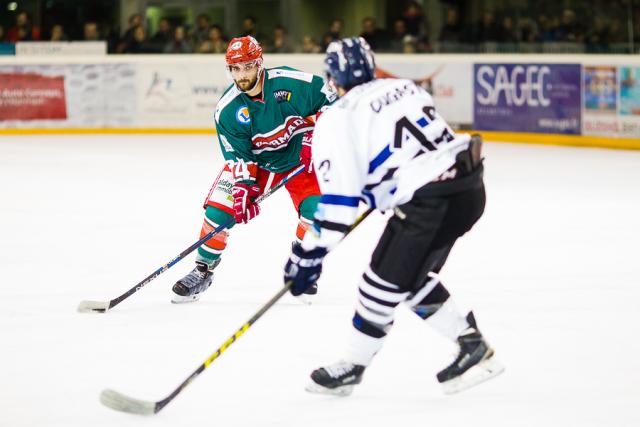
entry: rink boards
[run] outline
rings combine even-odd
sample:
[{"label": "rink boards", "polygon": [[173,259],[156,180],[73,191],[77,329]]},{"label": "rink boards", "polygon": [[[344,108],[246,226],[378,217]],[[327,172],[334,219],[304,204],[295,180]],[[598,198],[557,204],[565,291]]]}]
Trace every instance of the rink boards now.
[{"label": "rink boards", "polygon": [[[379,76],[410,78],[433,94],[438,110],[456,129],[489,132],[487,139],[545,144],[576,145],[640,149],[640,59],[619,55],[402,55],[382,54],[377,56]],[[208,133],[214,131],[213,114],[217,101],[230,83],[225,74],[223,57],[219,55],[138,55],[132,56],[78,57],[77,56],[0,58],[0,134],[77,133]],[[272,55],[264,58],[268,67],[285,65],[322,75],[322,55]]]}]

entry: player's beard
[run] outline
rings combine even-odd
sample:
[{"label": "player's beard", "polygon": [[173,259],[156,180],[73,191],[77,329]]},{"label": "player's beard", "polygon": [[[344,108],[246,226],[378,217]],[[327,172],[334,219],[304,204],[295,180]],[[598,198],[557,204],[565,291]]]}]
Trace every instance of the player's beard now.
[{"label": "player's beard", "polygon": [[235,80],[236,85],[243,91],[248,91],[255,87],[257,80],[259,76],[259,72],[253,79],[244,78],[240,80]]}]

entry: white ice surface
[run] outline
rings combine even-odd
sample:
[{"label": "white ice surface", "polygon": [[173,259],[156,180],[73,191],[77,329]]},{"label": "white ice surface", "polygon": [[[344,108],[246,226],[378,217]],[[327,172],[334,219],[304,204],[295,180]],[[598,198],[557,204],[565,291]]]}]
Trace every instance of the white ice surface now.
[{"label": "white ice surface", "polygon": [[640,239],[640,152],[501,144],[487,144],[486,153],[487,211],[473,231],[458,242],[443,272],[443,279],[459,306],[473,308],[482,329],[508,370],[499,378],[456,396],[443,396],[434,374],[449,362],[454,348],[403,307],[385,345],[351,397],[341,399],[307,394],[303,389],[311,369],[339,358],[350,327],[357,281],[384,224],[382,215],[373,215],[327,258],[316,304],[307,308],[287,295],[158,415],[148,418],[114,412],[100,405],[98,393],[106,386],[138,398],[157,400],[168,394],[281,287],[281,273],[297,221],[285,191],[265,202],[263,213],[249,225],[236,227],[212,287],[197,304],[178,306],[169,303],[171,284],[192,268],[193,256],[178,264],[107,314],[79,314],[74,310],[81,299],[109,300],[132,286],[198,239],[202,215],[201,204],[222,160],[209,136],[111,136],[1,137],[0,143],[0,426],[226,426],[350,426],[610,426],[640,426],[640,269],[637,258]]}]

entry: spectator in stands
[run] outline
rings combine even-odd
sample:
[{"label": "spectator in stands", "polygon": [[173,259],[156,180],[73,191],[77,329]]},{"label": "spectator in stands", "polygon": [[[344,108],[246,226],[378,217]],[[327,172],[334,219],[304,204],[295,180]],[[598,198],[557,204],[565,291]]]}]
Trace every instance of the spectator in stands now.
[{"label": "spectator in stands", "polygon": [[[142,27],[142,14],[135,14],[131,15],[128,21],[129,26],[120,40],[119,44],[117,49],[118,53],[133,53],[131,52],[124,52],[137,42],[135,40],[135,34],[138,28]],[[144,39],[145,44],[146,42],[146,31],[143,27]],[[141,36],[142,32],[137,35]]]},{"label": "spectator in stands", "polygon": [[446,21],[445,25],[441,29],[440,34],[438,40],[442,43],[458,43],[462,41],[462,28],[460,24],[459,19],[458,10],[455,8],[448,8],[446,15]]},{"label": "spectator in stands", "polygon": [[405,39],[408,35],[409,38],[416,39],[416,37],[408,34],[405,19],[399,18],[393,21],[393,29],[389,40],[389,44],[388,51],[393,52],[400,53],[405,51]]},{"label": "spectator in stands", "polygon": [[414,36],[410,34],[408,34],[403,38],[402,53],[410,54],[427,51],[424,45]]},{"label": "spectator in stands", "polygon": [[319,53],[321,52],[321,48],[311,36],[307,35],[306,34],[303,38],[302,43],[302,52],[305,53]]},{"label": "spectator in stands", "polygon": [[640,53],[640,8],[638,8],[636,12],[636,15],[633,21],[634,22],[633,33],[634,37],[634,41],[635,53]]},{"label": "spectator in stands", "polygon": [[63,26],[59,24],[54,24],[51,30],[51,32],[50,41],[55,42],[68,41],[69,39],[67,35],[65,34]]},{"label": "spectator in stands", "polygon": [[594,18],[592,27],[585,37],[586,48],[589,53],[602,53],[607,52],[609,41],[609,29],[605,20],[602,16],[596,15]]},{"label": "spectator in stands", "polygon": [[265,51],[269,53],[292,53],[294,50],[289,41],[287,32],[285,28],[281,25],[277,25],[274,30],[272,42],[267,45]]},{"label": "spectator in stands", "polygon": [[328,31],[323,34],[322,39],[322,51],[324,52],[328,46],[332,41],[340,40],[342,36],[341,35],[343,28],[344,23],[342,19],[334,19],[331,23]]},{"label": "spectator in stands", "polygon": [[422,6],[415,1],[411,1],[403,13],[403,17],[406,27],[407,33],[415,37],[415,40],[422,40],[427,43],[429,43],[431,30],[429,23],[424,14]]},{"label": "spectator in stands", "polygon": [[191,35],[191,39],[194,46],[199,46],[205,41],[209,38],[209,32],[211,25],[210,21],[210,17],[206,14],[199,14],[196,19],[196,27]]},{"label": "spectator in stands", "polygon": [[504,16],[500,27],[497,41],[501,43],[508,43],[513,44],[518,43],[519,39],[517,34],[513,20],[510,16]]},{"label": "spectator in stands", "polygon": [[153,47],[154,51],[161,53],[164,51],[165,46],[171,42],[173,38],[173,34],[170,22],[167,18],[161,18],[158,25],[158,30],[150,40],[150,42]]},{"label": "spectator in stands", "polygon": [[153,46],[148,42],[147,37],[147,33],[145,29],[141,24],[133,30],[132,38],[125,44],[123,49],[123,53],[134,54],[154,53]]},{"label": "spectator in stands", "polygon": [[582,42],[584,39],[584,32],[583,32],[580,24],[576,20],[574,11],[570,9],[565,9],[562,15],[562,19],[561,23],[558,28],[558,41],[569,42]]},{"label": "spectator in stands", "polygon": [[219,25],[215,24],[210,27],[209,33],[209,37],[198,47],[197,51],[200,53],[225,53],[227,48],[228,41],[224,35],[222,29]]},{"label": "spectator in stands", "polygon": [[476,35],[475,40],[479,42],[495,42],[499,40],[501,30],[495,20],[495,14],[491,11],[485,11],[481,22],[478,27]]},{"label": "spectator in stands", "polygon": [[84,24],[83,29],[83,41],[96,41],[101,40],[100,34],[98,30],[98,26],[96,22],[92,21],[89,21]]},{"label": "spectator in stands", "polygon": [[164,53],[182,54],[185,53],[193,53],[193,47],[191,43],[186,39],[186,34],[185,30],[183,26],[177,26],[174,31],[174,36],[172,41],[171,41],[165,46]]},{"label": "spectator in stands", "polygon": [[627,32],[621,23],[620,19],[614,19],[609,23],[608,35],[608,39],[609,43],[613,44],[628,43],[628,36]]},{"label": "spectator in stands", "polygon": [[107,44],[107,51],[109,54],[118,53],[117,50],[120,42],[120,38],[119,36],[120,32],[117,26],[114,25],[107,21],[107,22],[102,23],[102,39],[106,40]]},{"label": "spectator in stands", "polygon": [[374,51],[383,51],[388,47],[389,43],[389,38],[384,30],[378,28],[375,19],[372,17],[365,17],[362,22],[362,31],[359,37],[363,37]]},{"label": "spectator in stands", "polygon": [[16,25],[9,29],[7,36],[8,42],[15,43],[19,41],[29,41],[40,40],[40,28],[32,26],[30,18],[27,12],[23,11],[17,14],[16,19]]},{"label": "spectator in stands", "polygon": [[535,43],[538,39],[538,34],[536,30],[534,22],[531,18],[522,18],[519,23],[520,27],[520,33],[519,40],[524,43]]},{"label": "spectator in stands", "polygon": [[262,33],[258,31],[257,21],[255,17],[251,16],[244,17],[242,24],[242,36],[251,36],[255,38],[258,42],[262,44],[266,42],[266,37]]},{"label": "spectator in stands", "polygon": [[540,14],[537,19],[538,25],[538,38],[540,42],[554,42],[558,40],[557,28],[559,24],[557,17],[548,17],[544,14]]}]

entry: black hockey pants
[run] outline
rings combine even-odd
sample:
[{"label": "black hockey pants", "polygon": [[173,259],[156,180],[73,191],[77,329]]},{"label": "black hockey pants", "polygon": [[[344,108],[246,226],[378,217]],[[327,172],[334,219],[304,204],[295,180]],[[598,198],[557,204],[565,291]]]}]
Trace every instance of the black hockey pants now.
[{"label": "black hockey pants", "polygon": [[428,272],[440,272],[456,240],[468,231],[482,215],[485,207],[485,191],[483,181],[483,165],[474,165],[473,170],[462,171],[460,177],[447,181],[428,184],[417,190],[411,201],[394,209],[395,214],[389,221],[372,256],[371,269],[381,278],[399,286],[400,290],[414,292],[424,285]]}]

